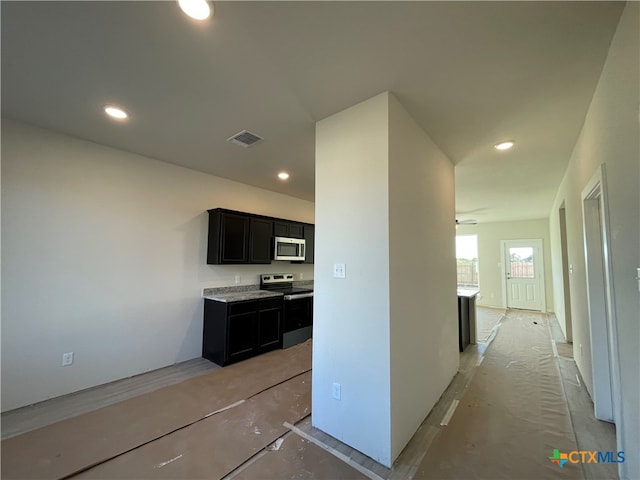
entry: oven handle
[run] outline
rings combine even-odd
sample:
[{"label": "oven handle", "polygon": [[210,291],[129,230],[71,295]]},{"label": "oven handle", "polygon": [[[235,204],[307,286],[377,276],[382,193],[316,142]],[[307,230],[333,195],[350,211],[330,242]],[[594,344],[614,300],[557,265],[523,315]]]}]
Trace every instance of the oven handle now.
[{"label": "oven handle", "polygon": [[296,294],[286,295],[284,296],[284,300],[287,301],[301,299],[312,297],[314,296],[313,292],[309,292],[309,293]]}]

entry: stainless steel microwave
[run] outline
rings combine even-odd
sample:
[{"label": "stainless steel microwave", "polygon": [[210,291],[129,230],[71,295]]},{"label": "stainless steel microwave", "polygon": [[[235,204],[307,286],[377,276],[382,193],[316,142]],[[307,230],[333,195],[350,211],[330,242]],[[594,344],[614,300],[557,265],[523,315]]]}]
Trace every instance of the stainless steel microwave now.
[{"label": "stainless steel microwave", "polygon": [[280,237],[274,237],[274,253],[273,260],[298,261],[305,261],[305,240],[303,239]]}]

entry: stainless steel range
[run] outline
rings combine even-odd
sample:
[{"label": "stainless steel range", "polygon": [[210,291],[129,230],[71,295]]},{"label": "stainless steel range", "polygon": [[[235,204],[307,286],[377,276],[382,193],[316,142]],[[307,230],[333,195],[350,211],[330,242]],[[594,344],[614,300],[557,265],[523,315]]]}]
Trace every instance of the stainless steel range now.
[{"label": "stainless steel range", "polygon": [[282,292],[284,295],[284,308],[283,349],[303,342],[312,337],[313,309],[313,289],[309,288],[293,286],[293,274],[289,273],[283,273],[279,274],[265,274],[261,275],[261,289],[266,290]]}]

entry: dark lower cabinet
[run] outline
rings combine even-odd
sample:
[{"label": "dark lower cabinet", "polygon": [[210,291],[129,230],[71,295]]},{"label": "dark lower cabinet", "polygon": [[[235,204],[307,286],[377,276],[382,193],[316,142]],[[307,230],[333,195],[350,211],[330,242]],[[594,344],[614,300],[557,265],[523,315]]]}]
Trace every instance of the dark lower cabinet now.
[{"label": "dark lower cabinet", "polygon": [[257,319],[256,308],[256,302],[239,302],[237,303],[231,303],[228,307],[227,330],[227,342],[226,363],[230,363],[251,357],[256,353],[256,323]]},{"label": "dark lower cabinet", "polygon": [[468,345],[472,343],[476,343],[475,333],[476,317],[476,297],[477,293],[465,294],[458,292],[458,310],[459,332],[459,351],[463,352]]},{"label": "dark lower cabinet", "polygon": [[258,354],[282,347],[282,313],[283,301],[282,297],[234,302],[219,302],[205,298],[203,326],[203,341],[202,356],[207,359],[219,365],[223,366],[252,357]]},{"label": "dark lower cabinet", "polygon": [[276,299],[267,299],[259,301],[258,318],[258,353],[261,353],[282,347],[283,329],[283,324],[282,320],[283,314],[283,301],[281,297]]}]

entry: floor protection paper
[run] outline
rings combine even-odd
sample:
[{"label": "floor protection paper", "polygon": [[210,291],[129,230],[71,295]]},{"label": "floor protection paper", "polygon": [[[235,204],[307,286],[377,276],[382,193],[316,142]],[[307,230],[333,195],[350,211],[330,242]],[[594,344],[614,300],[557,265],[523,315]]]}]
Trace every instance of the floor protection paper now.
[{"label": "floor protection paper", "polygon": [[417,470],[415,479],[485,479],[489,480],[504,479],[514,480],[563,479],[577,480],[583,478],[581,465],[565,463],[562,467],[550,459],[556,449],[561,453],[577,450],[576,442],[546,322],[546,316],[527,312],[511,313],[503,321],[497,335],[485,353],[485,358],[477,370],[447,426],[442,427]]},{"label": "floor protection paper", "polygon": [[273,386],[311,370],[311,341],[283,350],[278,350],[145,394],[5,440],[1,442],[1,468],[2,478],[19,479],[58,479],[67,477],[129,451],[201,419],[214,412],[251,397]]}]

